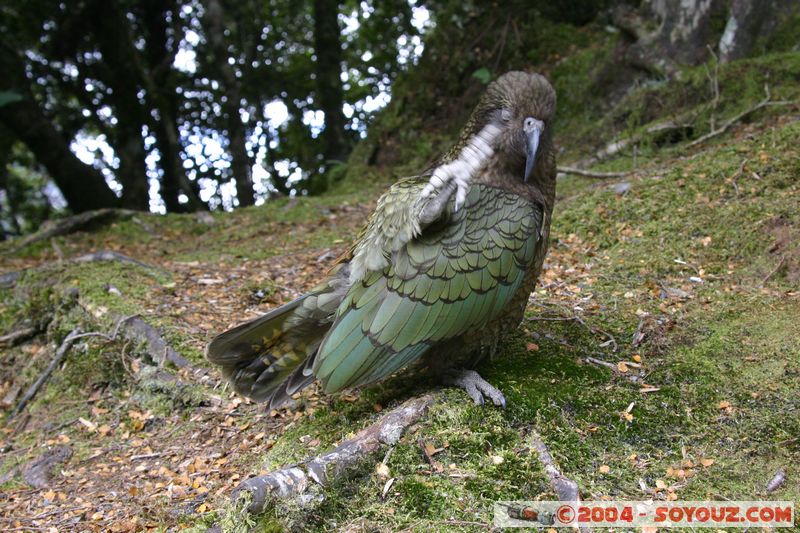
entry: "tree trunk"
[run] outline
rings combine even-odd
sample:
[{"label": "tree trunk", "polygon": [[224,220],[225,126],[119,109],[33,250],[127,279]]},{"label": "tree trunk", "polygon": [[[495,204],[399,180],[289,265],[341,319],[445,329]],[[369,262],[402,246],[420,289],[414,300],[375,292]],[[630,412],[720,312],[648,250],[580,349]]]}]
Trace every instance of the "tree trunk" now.
[{"label": "tree trunk", "polygon": [[113,137],[109,137],[109,141],[113,146],[120,163],[116,176],[123,186],[122,206],[132,209],[149,210],[149,189],[147,180],[144,144],[142,136],[142,125],[146,122],[137,93],[142,86],[135,69],[129,67],[136,62],[132,57],[139,54],[129,37],[131,33],[130,23],[123,12],[113,2],[97,1],[85,13],[90,19],[92,31],[104,60],[102,77],[112,90],[108,97],[119,125],[111,131]]},{"label": "tree trunk", "polygon": [[[344,161],[349,151],[348,137],[345,128],[347,121],[342,109],[344,101],[341,77],[342,47],[340,36],[341,31],[338,22],[339,0],[314,0],[314,32],[316,63],[316,76],[317,94],[314,102],[325,114],[325,127],[321,134],[322,152],[326,164],[332,161]],[[312,183],[312,192],[320,192],[325,189],[324,183]]]},{"label": "tree trunk", "polygon": [[24,72],[24,66],[15,53],[4,45],[0,45],[0,71],[4,72],[0,80],[0,87],[10,90],[22,95],[22,100],[0,107],[0,121],[27,145],[39,163],[43,165],[61,191],[71,209],[76,212],[115,206],[120,203],[106,183],[102,174],[96,169],[81,162],[69,149],[69,140],[62,137],[31,94]]},{"label": "tree trunk", "polygon": [[759,39],[772,34],[776,27],[793,15],[800,13],[800,3],[781,0],[732,0],[728,20],[723,34],[719,42],[720,61],[724,63],[745,57],[752,52]]},{"label": "tree trunk", "polygon": [[626,59],[631,65],[648,71],[654,74],[671,77],[678,73],[678,65],[697,65],[708,57],[707,45],[716,43],[718,36],[713,34],[712,24],[714,17],[724,11],[726,2],[722,0],[686,0],[680,1],[646,0],[638,11],[634,11],[628,4],[620,4],[614,9],[613,17],[615,24],[635,38],[636,42],[629,47],[626,54]]},{"label": "tree trunk", "polygon": [[[149,106],[157,112],[157,118],[152,118],[149,124],[156,139],[156,145],[160,154],[161,180],[161,195],[168,212],[181,212],[203,210],[209,207],[200,199],[196,184],[191,182],[184,171],[181,155],[182,150],[177,119],[179,115],[179,102],[177,94],[177,85],[172,67],[180,38],[180,20],[177,3],[173,0],[149,0],[141,3],[144,7],[144,22],[147,27],[148,38],[146,42],[144,61],[137,54],[137,68],[145,88]],[[173,24],[173,36],[169,36],[170,30],[167,20],[167,13]],[[178,201],[181,193],[189,199],[184,205]]]},{"label": "tree trunk", "polygon": [[[709,58],[709,48],[718,47],[720,62],[726,62],[745,57],[780,24],[794,14],[800,13],[800,4],[783,0],[686,0],[679,1],[646,0],[637,10],[625,3],[619,3],[614,9],[612,16],[614,23],[635,40],[627,49],[625,56],[626,62],[630,65],[657,75],[672,77],[677,74],[681,65],[695,66]],[[724,31],[714,23],[722,17],[728,17]]]},{"label": "tree trunk", "polygon": [[255,201],[255,195],[252,178],[252,160],[248,155],[246,147],[245,128],[240,117],[241,93],[241,86],[234,70],[228,63],[228,55],[224,35],[224,14],[222,6],[218,0],[208,0],[206,11],[208,35],[214,57],[222,75],[226,97],[223,103],[223,110],[226,117],[227,133],[231,163],[231,169],[235,181],[239,206],[246,206],[253,205]]}]

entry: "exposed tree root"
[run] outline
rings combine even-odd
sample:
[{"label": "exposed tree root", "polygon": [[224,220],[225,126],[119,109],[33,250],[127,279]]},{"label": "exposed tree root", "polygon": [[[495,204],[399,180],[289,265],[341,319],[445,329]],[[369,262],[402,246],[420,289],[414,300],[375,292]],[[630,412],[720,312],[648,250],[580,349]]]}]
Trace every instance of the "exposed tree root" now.
[{"label": "exposed tree root", "polygon": [[772,101],[769,86],[765,84],[764,88],[765,92],[765,98],[753,106],[747,109],[735,116],[725,122],[717,128],[687,144],[685,148],[690,148],[702,143],[727,131],[733,125],[740,121],[748,115],[760,109],[770,106],[777,106],[792,105],[798,103],[793,101]]},{"label": "exposed tree root", "polygon": [[34,325],[16,330],[0,337],[0,348],[5,348],[12,347],[38,334],[41,330],[40,326]]},{"label": "exposed tree root", "polygon": [[119,318],[117,326],[123,337],[134,342],[144,344],[147,352],[156,363],[163,364],[169,362],[180,368],[188,367],[191,364],[173,348],[168,344],[159,331],[137,315]]},{"label": "exposed tree root", "polygon": [[61,219],[48,221],[44,224],[40,230],[23,238],[10,249],[8,253],[14,253],[34,243],[46,240],[52,237],[68,234],[77,231],[90,224],[110,219],[115,219],[133,216],[137,213],[131,210],[111,208],[104,208],[96,210],[84,212],[79,214]]},{"label": "exposed tree root", "polygon": [[57,446],[48,450],[23,468],[23,479],[32,487],[39,489],[49,486],[54,475],[57,466],[69,460],[73,454],[72,448],[66,446]]},{"label": "exposed tree root", "polygon": [[336,477],[340,475],[347,469],[377,451],[382,444],[395,445],[406,429],[421,419],[427,412],[434,399],[432,393],[407,401],[383,415],[373,424],[362,430],[354,437],[343,442],[331,451],[308,459],[298,464],[243,481],[233,492],[232,497],[235,500],[247,493],[253,497],[247,508],[252,514],[263,511],[271,498],[302,497],[313,482],[324,486],[331,476]]},{"label": "exposed tree root", "polygon": [[[105,250],[96,252],[86,254],[67,260],[70,263],[85,263],[99,261],[118,261],[137,265],[145,268],[152,269],[159,268],[137,260],[115,251]],[[53,264],[54,263],[46,263],[26,270],[10,272],[0,275],[0,288],[10,288],[14,287],[24,272],[29,271],[39,271]]]},{"label": "exposed tree root", "polygon": [[629,175],[634,171],[618,172],[608,172],[590,171],[572,167],[560,166],[557,169],[558,173],[565,174],[570,174],[585,177],[602,179],[624,177]]},{"label": "exposed tree root", "polygon": [[74,342],[80,334],[79,330],[75,329],[66,336],[48,365],[35,381],[28,389],[8,417],[12,418],[21,412],[30,400],[36,395],[55,369],[63,360]]},{"label": "exposed tree root", "polygon": [[[558,468],[553,458],[538,432],[533,428],[527,436],[527,440],[533,450],[537,452],[540,463],[543,465],[551,487],[558,497],[559,500],[566,501],[580,501],[580,497],[579,488],[576,482],[565,476]],[[589,529],[582,527],[579,529],[583,532]]]}]

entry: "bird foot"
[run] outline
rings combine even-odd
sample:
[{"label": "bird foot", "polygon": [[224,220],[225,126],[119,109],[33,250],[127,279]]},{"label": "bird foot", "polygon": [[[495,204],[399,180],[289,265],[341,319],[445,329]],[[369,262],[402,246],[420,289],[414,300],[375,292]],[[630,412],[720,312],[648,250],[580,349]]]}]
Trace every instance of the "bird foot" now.
[{"label": "bird foot", "polygon": [[461,369],[459,370],[452,370],[445,375],[443,380],[445,384],[463,388],[472,399],[476,405],[483,405],[485,402],[484,398],[487,397],[497,406],[506,407],[506,401],[504,395],[496,388],[483,379],[476,371],[472,370]]},{"label": "bird foot", "polygon": [[463,205],[470,187],[470,176],[457,165],[451,163],[438,168],[434,172],[428,183],[421,192],[418,203],[422,208],[419,216],[421,224],[427,224],[437,219],[445,210],[450,199],[454,196],[453,211],[458,211]]}]

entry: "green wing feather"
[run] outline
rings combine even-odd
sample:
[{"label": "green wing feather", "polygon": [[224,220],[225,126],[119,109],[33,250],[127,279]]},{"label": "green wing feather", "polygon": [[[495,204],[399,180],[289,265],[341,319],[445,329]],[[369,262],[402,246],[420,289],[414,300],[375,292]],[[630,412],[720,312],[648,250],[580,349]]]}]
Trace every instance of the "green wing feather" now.
[{"label": "green wing feather", "polygon": [[[520,287],[538,246],[542,219],[541,209],[523,198],[499,189],[478,184],[472,186],[463,207],[454,214],[449,207],[447,214],[391,254],[387,266],[380,270],[368,270],[361,279],[352,285],[337,310],[335,322],[323,340],[314,359],[312,370],[328,393],[378,380],[413,362],[435,343],[458,337],[470,330],[484,326],[499,315]],[[385,205],[392,204],[393,212],[411,211],[427,179],[409,179],[397,183],[381,201]],[[365,235],[387,233],[379,227],[383,220],[378,217],[371,220]]]}]

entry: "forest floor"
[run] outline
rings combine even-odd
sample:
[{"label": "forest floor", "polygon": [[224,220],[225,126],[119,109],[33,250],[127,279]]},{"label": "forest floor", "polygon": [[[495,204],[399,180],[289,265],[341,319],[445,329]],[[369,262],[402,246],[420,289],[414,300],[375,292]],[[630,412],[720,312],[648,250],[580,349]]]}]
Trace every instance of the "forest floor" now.
[{"label": "forest floor", "polygon": [[[4,531],[118,531],[202,529],[216,523],[229,530],[434,531],[491,529],[493,503],[498,500],[555,498],[527,436],[532,429],[539,433],[558,465],[588,499],[776,499],[800,502],[800,150],[800,119],[796,106],[760,118],[690,149],[679,144],[640,158],[636,172],[615,180],[561,179],[545,274],[530,301],[524,324],[506,343],[503,356],[480,367],[481,373],[507,396],[508,408],[475,407],[463,392],[401,377],[368,388],[325,398],[312,387],[292,407],[271,412],[231,393],[201,355],[205,344],[219,331],[292,299],[314,284],[357,233],[380,191],[374,186],[355,194],[272,201],[266,206],[213,215],[130,216],[14,250],[5,244],[2,272],[25,271],[12,287],[1,289],[0,331],[6,333],[33,325],[43,332],[0,353],[0,398],[7,414],[51,361],[59,343],[73,329],[111,334],[122,319],[136,315],[152,325],[191,364],[178,369],[124,336],[79,338],[30,405],[13,418],[6,414],[0,426],[0,528]],[[325,499],[301,507],[279,501],[261,516],[247,517],[228,503],[231,491],[241,480],[324,451],[374,421],[380,412],[431,388],[438,391],[429,416],[403,436],[379,472],[377,456],[325,489]],[[67,457],[39,489],[24,481],[32,460],[55,451]],[[144,263],[114,261],[72,262],[69,258],[109,249]],[[768,496],[766,486],[780,468],[789,481]],[[622,157],[605,164],[606,170],[629,167],[632,160]]]}]

